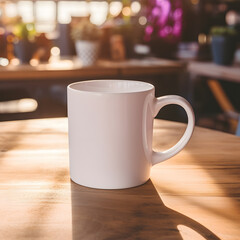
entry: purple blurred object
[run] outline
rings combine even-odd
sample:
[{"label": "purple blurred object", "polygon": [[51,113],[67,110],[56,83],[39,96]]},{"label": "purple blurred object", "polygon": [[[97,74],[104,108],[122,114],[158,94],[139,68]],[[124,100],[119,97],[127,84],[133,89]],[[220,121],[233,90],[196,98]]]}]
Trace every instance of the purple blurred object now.
[{"label": "purple blurred object", "polygon": [[178,43],[181,37],[182,27],[182,0],[148,0],[147,9],[147,15],[148,23],[145,29],[145,33],[144,40],[148,42],[154,40],[160,39],[166,42],[171,43]]}]

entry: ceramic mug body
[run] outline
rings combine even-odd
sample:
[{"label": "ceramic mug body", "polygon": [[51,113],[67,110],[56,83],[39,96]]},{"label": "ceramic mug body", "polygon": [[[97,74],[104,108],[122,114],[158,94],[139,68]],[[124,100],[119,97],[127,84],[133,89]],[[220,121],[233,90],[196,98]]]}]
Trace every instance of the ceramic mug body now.
[{"label": "ceramic mug body", "polygon": [[166,159],[170,156],[154,156],[160,153],[152,152],[152,143],[153,121],[154,117],[158,111],[156,109],[156,102],[154,86],[148,83],[135,81],[119,80],[96,80],[94,81],[85,81],[72,84],[68,86],[68,105],[69,139],[70,175],[72,180],[81,185],[89,187],[105,189],[116,189],[133,187],[143,184],[149,179],[151,166]]}]

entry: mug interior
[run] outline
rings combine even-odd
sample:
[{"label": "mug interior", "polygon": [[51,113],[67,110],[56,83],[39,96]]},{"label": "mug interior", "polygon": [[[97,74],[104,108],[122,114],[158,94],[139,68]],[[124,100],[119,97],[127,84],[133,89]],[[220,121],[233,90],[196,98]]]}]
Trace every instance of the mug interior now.
[{"label": "mug interior", "polygon": [[87,92],[114,93],[130,93],[147,91],[153,89],[154,87],[153,85],[145,82],[136,81],[128,80],[92,80],[88,81],[84,81],[71,84],[67,87],[74,90]]}]

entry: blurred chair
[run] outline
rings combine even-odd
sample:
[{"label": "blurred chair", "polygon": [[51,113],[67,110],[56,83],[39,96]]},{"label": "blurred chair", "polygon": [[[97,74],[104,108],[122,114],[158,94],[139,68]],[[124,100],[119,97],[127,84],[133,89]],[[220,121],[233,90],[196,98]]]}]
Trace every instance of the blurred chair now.
[{"label": "blurred chair", "polygon": [[236,136],[240,136],[240,113],[236,111],[236,110],[225,93],[222,87],[217,80],[216,80],[211,79],[207,81],[208,85],[217,101],[219,105],[223,111],[224,114],[227,118],[229,122],[230,126],[232,132],[236,132]]},{"label": "blurred chair", "polygon": [[240,136],[240,117],[239,117],[237,130],[236,133],[237,136]]}]

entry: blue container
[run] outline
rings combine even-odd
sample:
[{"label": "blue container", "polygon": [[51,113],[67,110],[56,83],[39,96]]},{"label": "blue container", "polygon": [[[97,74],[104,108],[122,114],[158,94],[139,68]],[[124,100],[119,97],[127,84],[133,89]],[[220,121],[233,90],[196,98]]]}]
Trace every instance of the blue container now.
[{"label": "blue container", "polygon": [[21,62],[22,63],[29,63],[33,55],[34,49],[34,43],[32,43],[27,40],[21,40],[14,44],[14,51],[15,55]]},{"label": "blue container", "polygon": [[216,64],[223,65],[230,65],[233,63],[234,55],[236,48],[236,38],[232,36],[213,36],[212,39],[212,43],[211,45],[213,60]]}]

